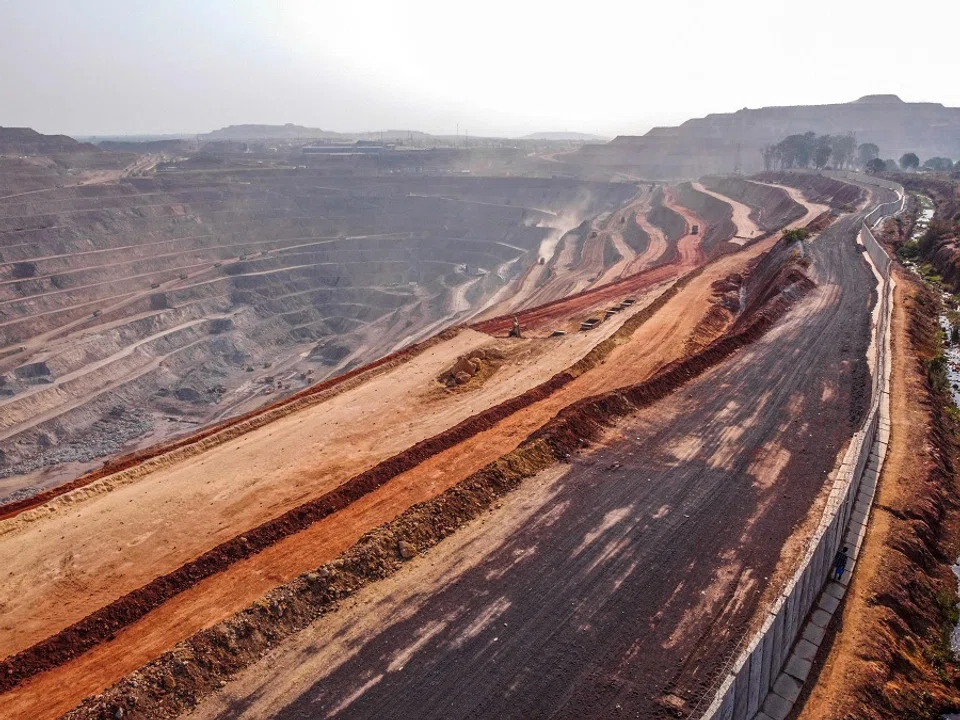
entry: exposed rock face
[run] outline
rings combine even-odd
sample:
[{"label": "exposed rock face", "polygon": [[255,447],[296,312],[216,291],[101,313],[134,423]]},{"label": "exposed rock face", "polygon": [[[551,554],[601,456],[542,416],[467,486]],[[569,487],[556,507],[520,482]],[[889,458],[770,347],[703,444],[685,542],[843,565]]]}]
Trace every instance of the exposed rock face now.
[{"label": "exposed rock face", "polygon": [[[169,434],[268,402],[262,378],[270,374],[283,381],[270,391],[290,391],[372,360],[419,339],[474,308],[525,271],[560,214],[571,210],[588,216],[613,209],[635,196],[636,185],[515,177],[432,177],[417,173],[383,176],[262,168],[158,172],[155,177],[82,185],[49,157],[0,158],[0,374],[6,379],[0,397],[0,478],[65,457],[53,447],[117,449],[111,437],[90,437],[115,423],[103,419],[116,403],[143,409],[147,416],[136,426]],[[2,136],[52,143],[33,131],[3,131]],[[120,162],[116,153],[95,151],[99,163]],[[87,461],[92,456],[79,450],[68,457]]]},{"label": "exposed rock face", "polygon": [[742,109],[734,113],[714,114],[687,121],[677,127],[655,127],[643,136],[619,136],[606,145],[585,145],[575,157],[583,165],[633,168],[652,178],[695,178],[704,174],[733,172],[738,166],[744,174],[764,170],[760,149],[789,135],[812,131],[818,134],[855,133],[859,142],[873,142],[880,147],[881,156],[897,158],[904,152],[915,152],[923,159],[935,156],[960,157],[960,108],[950,108],[938,103],[906,103],[894,95],[873,95],[845,104]]}]

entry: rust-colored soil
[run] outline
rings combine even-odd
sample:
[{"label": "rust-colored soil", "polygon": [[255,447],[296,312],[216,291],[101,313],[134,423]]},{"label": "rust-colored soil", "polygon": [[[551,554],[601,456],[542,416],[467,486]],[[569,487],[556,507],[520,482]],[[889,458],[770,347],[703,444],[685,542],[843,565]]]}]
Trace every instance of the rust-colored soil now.
[{"label": "rust-colored soil", "polygon": [[945,708],[960,708],[960,693],[953,682],[955,670],[949,658],[949,629],[944,616],[955,600],[956,580],[949,567],[956,552],[957,504],[953,460],[956,442],[943,422],[942,399],[930,386],[924,364],[936,351],[936,301],[912,276],[898,269],[892,328],[893,368],[891,379],[891,437],[868,530],[839,622],[835,621],[828,639],[828,654],[821,658],[808,685],[808,697],[794,716],[803,720],[880,720],[884,718],[937,718]]},{"label": "rust-colored soil", "polygon": [[[253,615],[283,616],[286,629],[309,618],[309,605],[304,607],[302,600],[329,605],[330,599],[357,589],[356,572],[369,579],[391,573],[397,568],[395,544],[398,531],[408,536],[422,548],[435,543],[459,524],[490,505],[491,498],[513,487],[520,478],[528,477],[555,459],[567,457],[588,441],[599,437],[610,420],[651,404],[763,335],[782,312],[810,286],[809,281],[790,272],[781,278],[784,297],[774,296],[767,307],[744,321],[734,334],[716,343],[703,354],[671,365],[650,381],[588,399],[569,407],[527,440],[521,450],[491,464],[439,498],[410,510],[410,515],[369,536],[341,562],[325,569],[320,578],[334,578],[328,588],[324,581],[317,585],[310,577],[296,581],[290,587],[271,595],[271,599],[217,628],[190,641],[190,649],[178,651],[177,657],[204,657],[182,680],[178,693],[157,699],[152,690],[134,692],[140,699],[134,717],[166,717],[194,693],[209,687],[223,660],[234,668],[254,646],[270,640],[262,632],[243,633],[244,639],[227,643],[234,646],[232,657],[221,654],[223,639],[234,634],[234,626],[258,622]],[[129,710],[130,686],[126,684],[103,699],[106,704],[94,703],[76,713],[75,717],[97,717],[120,698]],[[171,655],[154,666],[160,673],[169,674],[170,662],[183,665]],[[149,670],[150,684],[162,677],[154,668]]]},{"label": "rust-colored soil", "polygon": [[[766,250],[774,241],[770,238],[738,254],[724,257],[712,264],[634,332],[630,338],[613,348],[609,361],[585,373],[542,400],[515,413],[468,442],[459,444],[392,480],[386,493],[375,491],[348,508],[346,515],[331,516],[341,519],[335,535],[325,520],[201,583],[195,589],[182,594],[116,636],[115,640],[6,694],[4,700],[33,713],[48,707],[68,708],[80,698],[110,684],[198,628],[205,627],[260,596],[264,590],[333,557],[367,530],[387,521],[412,504],[438,493],[509,450],[566,406],[579,399],[648,377],[672,358],[680,357],[701,313],[711,304],[713,282],[729,274]],[[51,704],[51,698],[60,698],[57,705]],[[241,558],[249,555],[240,547]],[[480,395],[485,387],[470,395]]]}]

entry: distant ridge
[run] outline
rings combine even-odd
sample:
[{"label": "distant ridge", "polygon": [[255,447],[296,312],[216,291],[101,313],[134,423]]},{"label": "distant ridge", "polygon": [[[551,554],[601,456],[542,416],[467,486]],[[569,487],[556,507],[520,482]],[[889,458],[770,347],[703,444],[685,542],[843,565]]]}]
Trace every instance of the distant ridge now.
[{"label": "distant ridge", "polygon": [[37,155],[78,152],[101,152],[96,146],[85,143],[81,143],[66,135],[44,135],[30,128],[20,127],[0,127],[0,155]]},{"label": "distant ridge", "polygon": [[337,139],[345,137],[339,133],[288,123],[284,125],[248,124],[231,125],[199,136],[203,140],[247,140],[280,139],[293,140],[302,139],[306,140],[315,139]]},{"label": "distant ridge", "polygon": [[882,158],[899,158],[904,152],[915,152],[922,160],[936,156],[960,158],[960,109],[929,102],[905,102],[895,94],[876,94],[841,104],[746,108],[730,113],[718,113],[688,120],[675,127],[657,127],[642,136],[619,136],[606,145],[586,145],[575,154],[567,157],[568,161],[595,167],[621,168],[646,177],[661,179],[696,178],[706,174],[739,172],[752,173],[763,169],[761,149],[790,135],[808,132],[833,135],[853,133],[858,141],[878,144]]}]

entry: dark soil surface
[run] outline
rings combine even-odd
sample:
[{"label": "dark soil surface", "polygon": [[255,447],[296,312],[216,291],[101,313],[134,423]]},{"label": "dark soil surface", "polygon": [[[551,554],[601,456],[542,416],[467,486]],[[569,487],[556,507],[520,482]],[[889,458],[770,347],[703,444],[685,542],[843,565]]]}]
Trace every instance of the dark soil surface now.
[{"label": "dark soil surface", "polygon": [[834,208],[841,209],[855,207],[865,199],[866,193],[861,187],[825,176],[808,172],[766,172],[757,176],[761,181],[793,187],[801,190],[805,198],[811,202],[826,204]]},{"label": "dark soil surface", "polygon": [[[619,427],[621,437],[596,452],[576,459],[537,513],[546,521],[513,527],[488,521],[489,532],[503,535],[499,549],[445,579],[443,590],[394,609],[381,628],[277,713],[277,717],[421,718],[462,717],[541,718],[678,717],[707,691],[726,655],[751,623],[788,540],[806,518],[841,449],[861,419],[867,403],[868,374],[864,357],[869,338],[869,313],[876,283],[852,241],[859,221],[846,217],[804,248],[816,286],[772,332],[671,396],[645,409]],[[387,670],[392,658],[404,656],[402,672]],[[757,287],[747,295],[761,302],[767,291]],[[228,715],[235,718],[245,706],[239,698]],[[279,680],[264,676],[264,689]],[[783,282],[770,272],[770,283]]]},{"label": "dark soil surface", "polygon": [[[791,198],[784,190],[734,177],[704,177],[701,181],[705,187],[749,206],[754,210],[750,216],[763,230],[772,230],[780,228],[805,215],[805,209]],[[771,179],[766,182],[776,182]]]},{"label": "dark soil surface", "polygon": [[661,229],[669,244],[672,245],[686,234],[687,230],[684,218],[678,213],[663,204],[663,189],[658,187],[653,196],[652,201],[653,207],[647,215],[647,220]]},{"label": "dark soil surface", "polygon": [[709,223],[706,228],[700,228],[704,253],[709,256],[717,246],[733,238],[737,231],[737,227],[732,220],[733,209],[730,205],[694,189],[690,183],[683,183],[677,186],[677,197],[681,203]]},{"label": "dark soil surface", "polygon": [[633,251],[640,255],[644,253],[649,245],[650,241],[650,236],[637,222],[636,217],[636,213],[632,213],[626,220],[626,227],[623,233],[624,240]]}]

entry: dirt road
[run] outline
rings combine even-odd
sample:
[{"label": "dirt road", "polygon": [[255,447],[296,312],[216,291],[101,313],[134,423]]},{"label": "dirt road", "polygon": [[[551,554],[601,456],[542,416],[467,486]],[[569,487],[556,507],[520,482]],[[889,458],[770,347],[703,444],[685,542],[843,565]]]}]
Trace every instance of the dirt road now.
[{"label": "dirt road", "polygon": [[706,688],[719,661],[754,618],[772,577],[782,578],[799,550],[797,535],[867,404],[866,361],[873,279],[852,241],[857,221],[847,217],[807,247],[818,287],[762,340],[673,395],[621,424],[603,448],[527,483],[497,511],[423,557],[393,579],[362,591],[354,605],[323,619],[249,671],[195,713],[200,718],[272,717],[429,718],[451,717],[666,717],[668,709],[683,714]]}]

